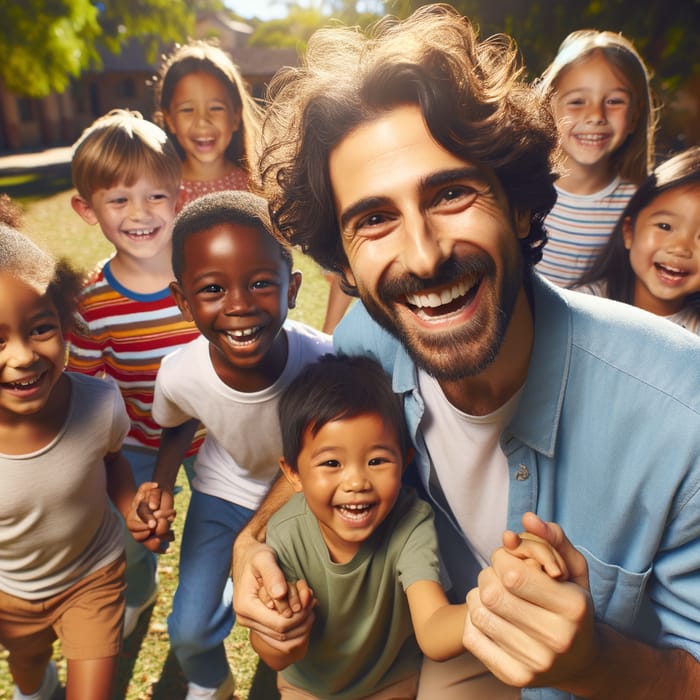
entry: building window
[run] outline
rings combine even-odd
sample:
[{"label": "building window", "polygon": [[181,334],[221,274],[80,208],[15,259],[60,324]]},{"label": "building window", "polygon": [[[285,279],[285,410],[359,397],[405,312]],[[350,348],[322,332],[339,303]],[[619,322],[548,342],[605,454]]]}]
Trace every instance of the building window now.
[{"label": "building window", "polygon": [[35,121],[35,103],[33,99],[26,97],[21,97],[17,99],[17,105],[20,121],[23,123],[30,123]]},{"label": "building window", "polygon": [[120,98],[133,98],[136,96],[136,92],[134,80],[131,78],[127,78],[120,81],[117,86],[117,93]]}]

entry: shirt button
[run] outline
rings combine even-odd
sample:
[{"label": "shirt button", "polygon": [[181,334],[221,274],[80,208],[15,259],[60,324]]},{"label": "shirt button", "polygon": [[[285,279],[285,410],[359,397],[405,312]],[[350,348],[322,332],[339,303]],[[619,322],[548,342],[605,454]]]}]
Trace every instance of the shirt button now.
[{"label": "shirt button", "polygon": [[529,477],[529,472],[528,468],[524,465],[520,464],[514,478],[518,481],[526,481]]}]

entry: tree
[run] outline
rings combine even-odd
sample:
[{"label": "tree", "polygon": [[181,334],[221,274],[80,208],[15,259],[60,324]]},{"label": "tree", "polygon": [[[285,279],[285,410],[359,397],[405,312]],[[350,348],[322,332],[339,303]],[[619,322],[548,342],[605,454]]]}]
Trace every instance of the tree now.
[{"label": "tree", "polygon": [[20,2],[0,2],[0,79],[12,93],[32,97],[43,97],[52,92],[63,92],[73,78],[89,67],[97,68],[101,67],[100,48],[106,48],[117,54],[128,40],[137,37],[144,42],[152,58],[156,55],[163,43],[185,40],[194,31],[195,11],[204,7],[217,9],[222,6],[219,0],[133,0],[24,0]]}]

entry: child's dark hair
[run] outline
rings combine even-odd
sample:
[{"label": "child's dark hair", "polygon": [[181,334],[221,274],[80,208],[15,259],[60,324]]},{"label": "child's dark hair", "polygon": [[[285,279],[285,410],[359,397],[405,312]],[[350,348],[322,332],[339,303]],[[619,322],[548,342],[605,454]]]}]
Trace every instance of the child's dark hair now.
[{"label": "child's dark hair", "polygon": [[78,297],[82,287],[82,275],[65,260],[57,261],[16,229],[4,223],[0,223],[0,272],[10,275],[34,288],[38,294],[48,296],[58,312],[64,336],[72,326]]},{"label": "child's dark hair", "polygon": [[[629,201],[606,244],[594,261],[591,267],[572,287],[576,287],[602,281],[606,284],[606,297],[633,305],[636,276],[630,263],[629,252],[626,248],[623,233],[624,221],[629,218],[629,225],[634,229],[639,213],[661,194],[669,190],[688,185],[700,185],[700,145],[679,153],[660,164],[643,182]],[[688,296],[686,303],[700,316],[700,291]]]},{"label": "child's dark hair", "polygon": [[172,241],[172,268],[178,283],[182,283],[182,276],[185,264],[184,253],[185,241],[191,236],[219,225],[228,224],[250,227],[257,230],[262,234],[268,235],[276,241],[279,247],[281,256],[291,273],[293,262],[291,248],[273,235],[266,199],[244,190],[229,190],[208,194],[196,199],[183,208],[176,218],[173,228]]},{"label": "child's dark hair", "polygon": [[235,108],[241,110],[241,121],[239,129],[234,133],[225,153],[225,158],[250,172],[256,164],[261,111],[249,92],[237,66],[226,52],[214,44],[200,40],[193,40],[187,44],[179,46],[169,55],[165,57],[158,76],[154,79],[156,108],[154,119],[169,135],[181,159],[185,159],[185,153],[175,137],[169,130],[163,114],[169,112],[171,103],[176,86],[183,77],[197,72],[209,74],[218,80],[227,90]]},{"label": "child's dark hair", "polygon": [[353,418],[363,414],[378,414],[388,426],[395,431],[403,456],[407,455],[410,445],[401,399],[393,390],[390,378],[376,361],[366,356],[338,356],[326,354],[317,361],[306,366],[285,389],[280,399],[279,410],[284,459],[293,469],[297,469],[298,456],[302,448],[304,433],[309,428],[314,436],[329,422]]}]

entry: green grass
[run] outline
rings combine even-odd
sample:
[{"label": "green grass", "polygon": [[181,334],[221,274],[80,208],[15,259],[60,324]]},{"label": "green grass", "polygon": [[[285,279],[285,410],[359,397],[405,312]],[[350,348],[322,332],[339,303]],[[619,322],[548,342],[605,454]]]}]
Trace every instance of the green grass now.
[{"label": "green grass", "polygon": [[[126,642],[119,660],[119,674],[114,700],[180,700],[185,695],[185,681],[176,663],[170,654],[166,620],[177,583],[177,569],[180,536],[190,492],[185,475],[182,469],[178,483],[183,488],[176,498],[177,518],[175,525],[176,541],[159,560],[160,593],[156,604],[150,613],[144,614],[136,631]],[[64,190],[40,197],[36,191],[23,190],[21,194],[7,187],[7,179],[0,178],[0,192],[8,191],[17,196],[16,200],[24,209],[23,229],[37,244],[58,256],[68,258],[75,266],[87,270],[112,253],[112,247],[102,236],[98,228],[86,225],[70,207],[71,190]],[[290,317],[320,329],[325,314],[328,286],[317,264],[302,255],[295,255],[295,266],[302,271],[303,281],[296,309],[290,312]],[[249,644],[246,630],[236,626],[226,642],[227,655],[237,682],[239,700],[248,699],[258,659]],[[0,647],[0,700],[9,700],[12,696],[13,686],[5,658],[5,653]],[[264,690],[266,677],[260,686],[260,679],[256,679],[254,696],[260,700],[268,700],[271,695]],[[56,644],[55,655],[61,679],[65,684],[65,662],[60,652],[60,645]]]}]

